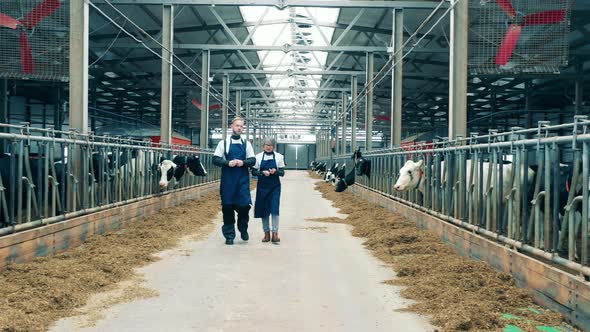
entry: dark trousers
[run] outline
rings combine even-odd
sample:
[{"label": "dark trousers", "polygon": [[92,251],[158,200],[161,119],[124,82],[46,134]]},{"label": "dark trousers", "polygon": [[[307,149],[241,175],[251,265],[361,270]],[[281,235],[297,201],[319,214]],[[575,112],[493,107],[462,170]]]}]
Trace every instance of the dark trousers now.
[{"label": "dark trousers", "polygon": [[236,235],[234,224],[236,223],[235,218],[235,211],[238,215],[237,220],[237,226],[240,233],[246,232],[248,228],[249,216],[250,205],[241,206],[235,205],[222,205],[223,220],[222,233],[226,239],[234,239]]}]

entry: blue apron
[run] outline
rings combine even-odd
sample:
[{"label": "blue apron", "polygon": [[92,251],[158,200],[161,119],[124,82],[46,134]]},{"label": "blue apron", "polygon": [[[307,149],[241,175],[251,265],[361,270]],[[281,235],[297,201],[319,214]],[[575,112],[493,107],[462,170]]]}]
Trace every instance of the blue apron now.
[{"label": "blue apron", "polygon": [[[248,169],[247,167],[223,167],[222,170],[221,183],[220,190],[222,205],[234,205],[243,206],[252,204],[250,193],[250,181]],[[246,159],[246,145],[244,141],[243,144],[236,144],[230,143],[229,151],[226,154],[226,160],[230,161],[235,159],[244,160]]]},{"label": "blue apron", "polygon": [[[267,217],[271,214],[278,215],[279,213],[280,198],[281,192],[281,185],[278,174],[268,176],[264,176],[261,172],[273,168],[278,170],[274,152],[273,153],[273,159],[266,160],[262,160],[259,168],[260,174],[258,177],[254,215],[255,218],[260,218]],[[263,159],[264,159],[264,152],[263,154]]]}]

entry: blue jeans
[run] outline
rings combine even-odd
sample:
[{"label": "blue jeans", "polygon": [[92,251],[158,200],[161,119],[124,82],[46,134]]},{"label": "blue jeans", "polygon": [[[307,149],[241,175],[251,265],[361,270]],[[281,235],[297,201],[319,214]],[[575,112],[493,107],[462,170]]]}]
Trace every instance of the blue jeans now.
[{"label": "blue jeans", "polygon": [[[272,232],[278,232],[279,222],[279,215],[277,214],[272,214],[272,228]],[[268,216],[262,218],[262,223],[264,232],[268,232],[271,231],[271,229],[269,227],[269,222],[270,216]]]}]

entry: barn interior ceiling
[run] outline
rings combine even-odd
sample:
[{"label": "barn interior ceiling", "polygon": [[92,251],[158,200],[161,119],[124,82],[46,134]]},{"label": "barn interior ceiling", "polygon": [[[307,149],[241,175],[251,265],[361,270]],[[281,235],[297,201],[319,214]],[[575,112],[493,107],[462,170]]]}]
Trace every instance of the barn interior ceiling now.
[{"label": "barn interior ceiling", "polygon": [[[342,101],[342,94],[349,103],[351,80],[356,76],[361,92],[366,80],[367,52],[374,53],[375,73],[388,62],[392,25],[392,7],[380,5],[393,2],[404,6],[404,36],[410,37],[439,1],[291,1],[257,0],[258,6],[235,6],[238,1],[222,0],[193,1],[167,0],[95,0],[90,10],[90,113],[102,111],[102,119],[108,120],[110,114],[158,125],[160,116],[161,49],[148,35],[159,41],[162,27],[162,3],[175,3],[174,18],[175,69],[173,75],[173,128],[180,132],[196,130],[200,127],[200,111],[194,102],[200,102],[201,91],[199,87],[203,49],[209,50],[211,91],[209,128],[221,128],[221,96],[223,77],[228,77],[230,90],[229,117],[236,113],[236,95],[240,94],[242,114],[249,103],[254,124],[273,128],[282,133],[313,133],[332,124],[334,111]],[[576,112],[588,112],[585,92],[589,88],[590,54],[590,4],[584,1],[572,1],[568,65],[557,74],[502,74],[470,75],[468,86],[468,127],[473,131],[481,131],[491,127],[506,129],[517,125],[526,126],[528,110],[537,115],[531,119],[561,117],[568,119]],[[424,38],[403,60],[403,137],[448,127],[449,19],[447,15],[431,32],[415,34],[414,39]],[[374,130],[388,133],[391,95],[391,79],[388,72],[374,90]],[[21,95],[40,102],[55,103],[55,90],[29,89],[42,83],[15,80],[13,95]],[[359,100],[358,125],[363,128],[365,119],[363,100]],[[441,10],[434,15],[434,22],[445,12]],[[575,104],[577,89],[581,103]],[[53,88],[60,83],[47,84]],[[280,8],[287,3],[294,6]]]}]

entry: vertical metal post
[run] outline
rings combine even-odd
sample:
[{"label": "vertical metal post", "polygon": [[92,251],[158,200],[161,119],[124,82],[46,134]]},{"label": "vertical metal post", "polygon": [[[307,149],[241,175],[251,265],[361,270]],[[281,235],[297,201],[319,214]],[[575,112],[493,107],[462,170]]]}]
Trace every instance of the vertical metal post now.
[{"label": "vertical metal post", "polygon": [[347,135],[347,108],[348,100],[346,92],[342,92],[342,105],[341,112],[342,120],[341,131],[342,135],[341,140],[341,149],[342,154],[346,154],[347,152],[347,145],[346,141]]},{"label": "vertical metal post", "polygon": [[[525,83],[525,100],[526,122],[526,128],[532,128],[533,124],[532,114],[531,109],[531,99],[532,89],[533,85],[531,80],[527,80]],[[530,137],[530,134],[527,134],[527,137]]]},{"label": "vertical metal post", "polygon": [[335,146],[334,152],[336,156],[340,154],[340,142],[338,138],[339,126],[338,127],[339,122],[338,120],[340,113],[340,106],[336,105],[334,110],[333,111],[333,119],[334,123],[333,132],[333,138]]},{"label": "vertical metal post", "polygon": [[468,0],[456,0],[456,4],[452,10],[450,28],[450,62],[449,85],[449,139],[455,139],[458,135],[466,138],[467,110],[467,77],[468,49],[468,29],[469,25],[468,16]]},{"label": "vertical metal post", "polygon": [[392,67],[391,112],[390,135],[391,133],[390,147],[400,146],[401,141],[402,119],[402,87],[403,63],[402,59],[403,53],[403,9],[393,9],[392,36],[393,54],[392,54],[394,66]]},{"label": "vertical metal post", "polygon": [[544,249],[549,250],[552,243],[551,238],[552,234],[551,223],[552,216],[551,207],[551,194],[552,190],[551,185],[551,148],[548,144],[545,147],[544,161],[545,165],[544,174],[545,175],[544,180],[545,180],[544,185],[545,190],[544,203],[544,220],[543,233]]},{"label": "vertical metal post", "polygon": [[88,52],[89,44],[88,40],[89,32],[89,4],[85,1],[70,1],[70,52],[69,67],[70,77],[69,86],[70,128],[71,128],[83,133],[87,132],[88,122]]},{"label": "vertical metal post", "polygon": [[223,102],[222,107],[222,125],[221,123],[222,131],[222,140],[226,140],[227,136],[228,122],[228,109],[229,87],[229,76],[228,74],[224,74],[223,79],[223,89],[222,94],[223,94],[222,98]]},{"label": "vertical metal post", "polygon": [[590,207],[589,186],[590,179],[589,175],[590,169],[589,143],[584,141],[582,151],[582,197],[583,195],[582,204],[582,211],[581,242],[581,264],[587,267],[588,259],[588,233],[589,211]]},{"label": "vertical metal post", "polygon": [[373,89],[374,85],[373,81],[374,75],[374,53],[368,52],[366,56],[366,79],[365,83],[366,87],[366,99],[365,108],[366,112],[365,116],[366,132],[366,144],[365,142],[366,150],[368,151],[372,150],[372,146],[373,110]]},{"label": "vertical metal post", "polygon": [[160,128],[161,142],[163,143],[170,144],[172,137],[172,99],[173,59],[174,7],[170,5],[163,5],[162,18],[162,56],[161,67],[162,71],[161,80],[161,119]]},{"label": "vertical metal post", "polygon": [[236,106],[235,104],[236,110],[236,116],[241,117],[242,117],[241,106],[241,95],[242,91],[241,90],[237,90],[236,93]]},{"label": "vertical metal post", "polygon": [[[7,79],[3,78],[5,79],[0,79],[0,123],[8,123],[8,94],[7,92],[8,88]],[[5,153],[5,141],[3,140],[0,144],[0,153]],[[6,129],[2,129],[1,132],[5,132]]]},{"label": "vertical metal post", "polygon": [[[254,126],[253,127],[253,148],[255,152],[256,152],[259,146],[258,144],[257,137],[257,129],[258,125]],[[256,108],[254,108],[253,113],[253,118],[257,118],[258,113]]]},{"label": "vertical metal post", "polygon": [[210,50],[202,50],[202,70],[201,74],[202,78],[201,85],[201,102],[202,106],[200,124],[201,128],[200,133],[200,148],[208,148],[209,132],[209,125],[208,121],[209,117],[209,82],[210,60]]},{"label": "vertical metal post", "polygon": [[[69,116],[70,130],[74,130],[81,133],[87,133],[88,129],[88,65],[89,43],[89,4],[85,1],[70,1],[70,35],[69,44],[70,48],[69,69],[70,76],[69,85]],[[68,162],[68,168],[74,177],[69,179],[69,183],[79,180],[85,179],[82,160],[83,156],[82,150],[78,146],[74,145],[71,150],[70,159],[72,163]],[[69,186],[69,195],[74,201],[77,190],[75,186]]]},{"label": "vertical metal post", "polygon": [[[251,133],[252,128],[251,111],[250,101],[247,101],[246,104],[246,121],[247,125],[246,138],[249,142]],[[237,91],[240,92],[240,90]]]},{"label": "vertical metal post", "polygon": [[358,86],[358,80],[357,76],[351,76],[351,97],[352,101],[351,116],[351,151],[355,151],[357,144],[356,138],[357,128],[357,117],[358,99],[357,101],[358,94],[357,90]]},{"label": "vertical metal post", "polygon": [[[582,107],[583,99],[583,91],[584,81],[582,77],[580,77],[576,79],[575,84],[575,114],[577,115],[581,115],[583,111]],[[583,74],[579,73],[577,74],[581,75]]]}]

